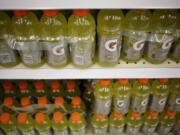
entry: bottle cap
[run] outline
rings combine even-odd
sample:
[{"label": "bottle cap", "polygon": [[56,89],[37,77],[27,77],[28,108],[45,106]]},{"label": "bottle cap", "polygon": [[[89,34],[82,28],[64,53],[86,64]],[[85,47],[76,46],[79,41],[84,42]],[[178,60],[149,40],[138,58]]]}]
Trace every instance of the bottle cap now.
[{"label": "bottle cap", "polygon": [[39,80],[35,82],[35,88],[36,90],[40,90],[44,89],[44,82],[41,80]]},{"label": "bottle cap", "polygon": [[147,11],[149,9],[137,9],[135,10],[142,11]]},{"label": "bottle cap", "polygon": [[180,81],[180,78],[177,79]]},{"label": "bottle cap", "polygon": [[118,119],[122,118],[123,115],[121,113],[117,113],[115,112],[114,111],[113,116]]},{"label": "bottle cap", "polygon": [[25,113],[20,113],[17,118],[19,123],[23,123],[22,124],[26,122],[28,119],[28,115]]},{"label": "bottle cap", "polygon": [[81,98],[78,96],[76,96],[72,98],[72,105],[75,106],[80,106],[82,102]]},{"label": "bottle cap", "polygon": [[118,79],[118,82],[122,85],[124,85],[128,84],[129,80],[127,79]]},{"label": "bottle cap", "polygon": [[148,83],[149,79],[144,79],[146,78],[142,79],[138,79],[139,83],[144,84]]},{"label": "bottle cap", "polygon": [[67,83],[67,88],[70,89],[75,89],[76,85],[76,82],[73,80],[68,80]]},{"label": "bottle cap", "polygon": [[168,82],[168,78],[162,78],[158,79],[160,82],[164,83]]},{"label": "bottle cap", "polygon": [[110,79],[100,79],[99,82],[100,80],[100,84],[106,86],[110,84]]},{"label": "bottle cap", "polygon": [[44,105],[48,104],[48,101],[46,97],[39,97],[38,100],[38,104],[40,105]]},{"label": "bottle cap", "polygon": [[77,122],[81,120],[81,114],[78,112],[73,112],[71,115],[71,120],[75,122]]},{"label": "bottle cap", "polygon": [[38,112],[37,114],[36,112],[35,119],[37,123],[41,123],[46,120],[44,119],[46,118],[44,113],[40,112]]},{"label": "bottle cap", "polygon": [[28,97],[24,97],[20,99],[22,100],[20,102],[23,107],[26,107],[30,105],[31,103],[30,99]]},{"label": "bottle cap", "polygon": [[1,116],[1,122],[4,123],[8,123],[11,119],[11,118],[10,114],[5,112],[6,113],[2,113]]},{"label": "bottle cap", "polygon": [[95,116],[96,114],[96,118],[101,120],[105,118],[105,115],[100,115],[96,113]]},{"label": "bottle cap", "polygon": [[134,111],[131,112],[132,116],[136,118],[141,116],[141,114],[136,112],[132,112]]},{"label": "bottle cap", "polygon": [[23,16],[27,15],[30,11],[28,10],[14,10],[13,13],[18,16]]},{"label": "bottle cap", "polygon": [[43,14],[45,14],[47,16],[54,16],[58,14],[59,12],[59,10],[43,10]]},{"label": "bottle cap", "polygon": [[158,117],[158,113],[150,110],[149,113],[150,116],[153,117]]},{"label": "bottle cap", "polygon": [[55,90],[60,89],[60,82],[57,80],[53,80],[51,83],[51,89]]},{"label": "bottle cap", "polygon": [[90,11],[87,9],[77,9],[73,10],[73,13],[78,16],[83,16],[87,15]]},{"label": "bottle cap", "polygon": [[27,81],[23,80],[25,81],[20,81],[18,85],[19,89],[22,90],[27,90],[28,89],[28,85]]},{"label": "bottle cap", "polygon": [[63,97],[57,97],[54,99],[54,103],[57,105],[64,105],[64,101],[65,102]]},{"label": "bottle cap", "polygon": [[13,106],[14,105],[14,101],[12,97],[6,97],[4,100],[4,105],[9,106]]},{"label": "bottle cap", "polygon": [[56,122],[61,122],[63,120],[63,116],[62,112],[55,112],[53,115],[53,120]]},{"label": "bottle cap", "polygon": [[12,90],[13,86],[12,82],[10,81],[6,81],[3,83],[3,87],[5,91],[7,91]]},{"label": "bottle cap", "polygon": [[170,117],[175,117],[176,113],[172,111],[168,110],[166,110],[166,114]]}]

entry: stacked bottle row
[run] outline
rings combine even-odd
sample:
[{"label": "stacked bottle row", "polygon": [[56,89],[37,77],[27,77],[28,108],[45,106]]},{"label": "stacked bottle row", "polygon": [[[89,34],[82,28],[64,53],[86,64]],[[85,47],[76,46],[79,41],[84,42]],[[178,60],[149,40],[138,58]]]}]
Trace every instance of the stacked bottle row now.
[{"label": "stacked bottle row", "polygon": [[[125,16],[121,10],[100,10],[97,18],[97,42],[96,40],[96,18],[91,15],[89,10],[83,10],[73,10],[73,14],[68,18],[68,22],[63,14],[57,10],[44,10],[42,16],[39,21],[37,17],[33,12],[26,10],[17,10],[13,11],[14,15],[11,20],[5,12],[0,11],[0,19],[2,23],[0,25],[1,30],[0,33],[0,61],[1,65],[9,67],[17,65],[20,60],[28,67],[39,67],[46,61],[51,66],[56,68],[65,67],[70,61],[75,66],[79,68],[86,68],[92,65],[96,62],[103,66],[115,66],[121,58],[126,61],[131,62],[136,62],[143,57],[152,64],[159,64],[165,61],[169,57],[176,61],[180,61],[179,33],[180,29],[179,23],[180,13],[176,10],[155,10],[152,16],[151,11],[139,9],[140,10],[129,10]],[[96,41],[98,46],[96,48]]]}]

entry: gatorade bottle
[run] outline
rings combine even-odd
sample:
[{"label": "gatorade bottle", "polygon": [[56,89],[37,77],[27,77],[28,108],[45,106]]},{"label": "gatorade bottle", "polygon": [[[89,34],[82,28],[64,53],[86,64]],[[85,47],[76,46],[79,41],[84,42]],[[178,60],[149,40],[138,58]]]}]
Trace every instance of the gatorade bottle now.
[{"label": "gatorade bottle", "polygon": [[92,102],[94,98],[93,90],[92,89],[90,85],[90,83],[87,83],[85,86],[85,88],[83,92],[83,97],[86,102],[87,105],[90,105]]},{"label": "gatorade bottle", "polygon": [[149,100],[149,98],[151,87],[149,83],[149,80],[147,79],[139,79],[133,83],[132,101],[131,107],[134,112],[144,113],[146,110]]},{"label": "gatorade bottle", "polygon": [[86,123],[84,117],[78,112],[73,112],[70,117],[69,122],[68,120],[68,124],[70,131],[71,135],[85,135],[85,131]]},{"label": "gatorade bottle", "polygon": [[167,105],[168,105],[168,109],[173,111],[176,112],[180,111],[180,78],[176,79],[173,79],[170,88],[171,86],[170,96],[169,94]]},{"label": "gatorade bottle", "polygon": [[17,65],[19,62],[18,55],[17,57],[17,52],[11,48],[10,47],[7,41],[5,40],[10,36],[11,22],[11,21],[9,17],[5,12],[1,11],[0,12],[0,23],[1,21],[0,28],[0,65],[7,67],[11,67]]},{"label": "gatorade bottle", "polygon": [[93,129],[93,133],[96,135],[103,135],[107,134],[108,126],[108,119],[106,115],[100,115],[96,113],[92,118],[91,125],[92,123]]},{"label": "gatorade bottle", "polygon": [[34,128],[34,121],[32,117],[26,113],[20,113],[19,115],[18,113],[17,120],[17,126],[21,134],[22,135],[36,135]]},{"label": "gatorade bottle", "polygon": [[150,107],[151,110],[157,112],[161,112],[163,111],[166,104],[167,99],[169,92],[169,86],[168,79],[166,78],[162,79],[160,79],[154,80],[152,84],[153,94],[152,101]]},{"label": "gatorade bottle", "polygon": [[36,130],[39,135],[52,135],[51,130],[50,132],[51,124],[50,120],[48,116],[48,115],[45,114],[41,112],[39,112],[35,114],[35,124],[34,125]]},{"label": "gatorade bottle", "polygon": [[34,91],[30,88],[30,86],[26,80],[22,81],[21,80],[18,84],[18,87],[20,91],[20,95],[18,96],[23,97],[28,97],[31,98],[29,97],[33,96]]},{"label": "gatorade bottle", "polygon": [[102,79],[98,81],[100,82],[96,84],[95,93],[94,91],[95,101],[95,112],[101,115],[105,115],[109,114],[110,110],[111,110],[112,94],[112,89],[111,80],[109,79]]},{"label": "gatorade bottle", "polygon": [[20,112],[24,112],[28,114],[34,114],[34,113],[36,110],[37,109],[33,107],[35,107],[35,105],[32,99],[28,97],[23,97],[20,99],[20,103],[21,107],[19,109]]},{"label": "gatorade bottle", "polygon": [[144,51],[144,47],[149,37],[150,32],[151,14],[149,10],[145,9],[136,9],[138,10],[131,9],[126,15],[124,26],[125,28],[125,34],[124,38],[123,47],[122,53],[123,59],[129,62],[135,62],[141,59]]},{"label": "gatorade bottle", "polygon": [[35,94],[33,94],[37,97],[43,96],[47,96],[48,95],[46,90],[45,85],[43,80],[37,80],[37,82],[36,80],[34,84],[35,90]]},{"label": "gatorade bottle", "polygon": [[52,117],[51,124],[53,131],[54,135],[68,135],[68,132],[67,123],[68,125],[66,117],[64,116],[62,112],[54,112]]},{"label": "gatorade bottle", "polygon": [[143,124],[144,122],[142,129],[143,134],[146,135],[153,135],[153,133],[154,133],[159,122],[158,113],[154,112],[150,110],[149,112],[146,112],[143,118]]},{"label": "gatorade bottle", "polygon": [[180,129],[179,131],[180,127],[180,112],[178,112],[176,116],[176,123],[173,128],[173,131],[174,135],[180,135]]},{"label": "gatorade bottle", "polygon": [[57,111],[62,112],[65,116],[70,110],[69,109],[69,105],[67,103],[64,99],[63,97],[55,97],[54,101],[55,107],[55,111]]},{"label": "gatorade bottle", "polygon": [[130,103],[130,96],[131,88],[132,90],[131,84],[130,84],[128,79],[118,79],[114,84],[113,88],[114,92],[112,93],[114,93],[113,98],[114,111],[118,113],[126,114],[128,112]]},{"label": "gatorade bottle", "polygon": [[124,128],[125,124],[125,120],[124,119],[123,114],[118,113],[114,112],[110,115],[109,122],[109,131],[111,135],[122,135],[123,133]]},{"label": "gatorade bottle", "polygon": [[62,96],[63,97],[64,96],[64,92],[63,87],[58,80],[54,80],[52,81],[51,82],[50,95],[52,100],[56,99],[54,98],[57,97]]},{"label": "gatorade bottle", "polygon": [[39,97],[37,101],[38,106],[37,111],[47,112],[45,113],[50,114],[53,110],[54,109],[53,106],[48,105],[49,103],[48,99],[46,98],[48,97],[42,96],[43,97]]},{"label": "gatorade bottle", "polygon": [[174,125],[176,120],[175,121],[175,117],[176,113],[168,110],[164,111],[160,116],[160,123],[157,130],[160,135],[168,135],[168,134],[171,130]]},{"label": "gatorade bottle", "polygon": [[175,37],[174,34],[177,27],[177,21],[178,11],[176,10],[155,10],[152,17],[151,29],[152,33],[149,40],[150,40],[147,45],[146,48],[145,56],[146,60],[152,63],[153,64],[159,64],[163,62],[167,59],[168,55],[169,52],[173,42],[175,41]]},{"label": "gatorade bottle", "polygon": [[47,63],[51,66],[55,68],[57,68],[64,67],[68,62],[68,45],[66,40],[67,30],[67,23],[66,19],[62,13],[59,13],[59,10],[43,10],[43,15],[40,20],[41,30],[41,41],[44,47],[46,53],[47,59]]},{"label": "gatorade bottle", "polygon": [[2,128],[6,135],[20,135],[20,134],[17,129],[16,126],[16,119],[14,115],[10,115],[9,113],[5,112],[1,114],[1,118],[0,121],[1,119],[0,127]]},{"label": "gatorade bottle", "polygon": [[141,115],[140,113],[135,113],[137,112],[130,111],[127,116],[126,121],[127,125],[126,130],[127,135],[138,135],[140,128],[142,124],[142,120]]},{"label": "gatorade bottle", "polygon": [[15,89],[16,89],[12,82],[10,81],[4,81],[3,83],[4,95],[5,97],[8,96],[14,97],[15,95]]},{"label": "gatorade bottle", "polygon": [[95,49],[95,21],[93,17],[89,12],[89,10],[83,9],[78,9],[74,10],[73,9],[73,13],[70,17],[68,21],[68,29],[70,40],[70,50],[72,62],[73,65],[79,68],[86,68],[92,65],[94,61]]},{"label": "gatorade bottle", "polygon": [[17,113],[16,110],[15,110],[18,105],[16,101],[11,97],[5,97],[3,101],[3,111],[6,112],[13,114],[16,114]]},{"label": "gatorade bottle", "polygon": [[101,10],[98,14],[97,21],[98,27],[97,25],[98,39],[98,58],[99,64],[101,64],[103,66],[113,66],[118,63],[119,58],[122,45],[122,36],[123,26],[124,16],[122,11],[120,10]]}]

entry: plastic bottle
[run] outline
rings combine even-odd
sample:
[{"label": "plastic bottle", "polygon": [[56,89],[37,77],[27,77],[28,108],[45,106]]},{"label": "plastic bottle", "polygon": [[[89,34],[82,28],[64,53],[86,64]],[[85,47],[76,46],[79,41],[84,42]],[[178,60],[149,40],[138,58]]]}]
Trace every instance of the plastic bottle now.
[{"label": "plastic bottle", "polygon": [[86,123],[84,117],[78,112],[73,112],[71,115],[70,120],[69,118],[68,124],[70,131],[71,135],[85,135],[85,131]]},{"label": "plastic bottle", "polygon": [[93,89],[91,88],[90,83],[86,83],[85,88],[83,92],[83,97],[85,101],[87,106],[91,104],[94,98]]},{"label": "plastic bottle", "polygon": [[10,35],[11,25],[11,21],[9,17],[5,12],[1,11],[0,12],[0,23],[1,21],[0,28],[0,65],[7,67],[11,67],[17,65],[19,63],[19,59],[17,55],[17,52],[11,48],[10,47],[8,41],[7,43],[7,39]]},{"label": "plastic bottle", "polygon": [[20,91],[19,95],[20,93],[19,97],[29,97],[29,98],[33,96],[34,92],[32,88],[31,89],[30,84],[27,84],[29,83],[25,80],[23,81],[21,81],[18,83],[19,93]]},{"label": "plastic bottle", "polygon": [[127,116],[126,121],[127,125],[126,130],[126,134],[129,135],[138,135],[140,128],[142,124],[142,120],[141,115],[140,113],[135,113],[137,112],[130,111]]},{"label": "plastic bottle", "polygon": [[58,80],[55,80],[51,81],[51,82],[50,86],[51,84],[50,93],[51,99],[54,100],[56,96],[57,97],[62,96],[63,98],[64,94],[64,91],[63,87],[59,81]]},{"label": "plastic bottle", "polygon": [[92,123],[93,129],[93,134],[98,135],[103,135],[107,134],[108,126],[108,119],[106,115],[100,115],[96,113],[92,118],[91,125]]},{"label": "plastic bottle", "polygon": [[55,111],[59,111],[63,113],[65,116],[68,112],[69,114],[70,109],[69,111],[69,106],[66,101],[65,101],[63,97],[56,97],[54,100],[55,107]]},{"label": "plastic bottle", "polygon": [[29,115],[25,113],[20,113],[19,115],[18,113],[17,120],[17,127],[19,130],[21,134],[22,135],[36,135],[34,128],[34,122],[33,118]]},{"label": "plastic bottle", "polygon": [[67,129],[68,123],[66,117],[64,116],[62,112],[54,112],[52,117],[51,124],[53,130],[53,134],[56,135],[68,135],[68,127]]},{"label": "plastic bottle", "polygon": [[123,59],[129,62],[135,62],[141,59],[143,55],[145,45],[149,37],[150,32],[151,20],[151,14],[149,10],[145,9],[137,9],[135,10],[133,9],[127,12],[124,25],[125,30],[125,34],[124,38],[122,54]]},{"label": "plastic bottle", "polygon": [[94,61],[95,49],[95,21],[93,17],[89,12],[89,10],[85,9],[75,9],[77,10],[73,10],[73,14],[70,17],[68,21],[68,29],[70,40],[70,50],[72,62],[73,65],[79,68],[86,68],[92,65]]},{"label": "plastic bottle", "polygon": [[13,83],[11,82],[13,81],[4,81],[3,84],[4,94],[5,98],[6,96],[15,97],[15,91],[16,89]]},{"label": "plastic bottle", "polygon": [[112,89],[111,80],[109,79],[102,79],[98,81],[100,82],[96,84],[95,93],[94,91],[95,101],[95,112],[101,115],[105,115],[109,114],[111,107],[112,98],[112,94],[113,90]]},{"label": "plastic bottle", "polygon": [[34,94],[36,97],[37,98],[41,96],[47,96],[48,94],[43,80],[37,80],[36,82],[35,80],[34,86],[35,90],[35,94]]},{"label": "plastic bottle", "polygon": [[40,29],[38,20],[35,14],[27,10],[17,10],[13,11],[14,15],[12,19],[13,35],[14,40],[15,44],[11,45],[16,49],[19,50],[20,55],[23,63],[27,66],[32,68],[39,67],[42,65],[44,60],[41,58],[43,57],[42,48],[39,43],[38,41],[38,37],[40,33]]},{"label": "plastic bottle", "polygon": [[33,113],[37,110],[34,108],[35,106],[33,99],[28,97],[22,97],[20,100],[20,107],[18,111],[20,112],[24,112],[28,114],[32,114],[30,115],[35,114]]},{"label": "plastic bottle", "polygon": [[152,101],[150,107],[151,110],[157,112],[161,112],[163,111],[166,104],[167,99],[169,92],[169,86],[168,79],[166,78],[162,78],[164,79],[158,79],[153,81],[152,86],[153,92]]},{"label": "plastic bottle", "polygon": [[174,125],[176,120],[175,121],[175,117],[176,113],[168,110],[164,111],[162,114],[161,112],[160,119],[160,123],[157,130],[160,135],[168,135],[168,134]]},{"label": "plastic bottle", "polygon": [[176,123],[173,128],[173,131],[174,135],[179,135],[180,133],[180,129],[179,131],[180,127],[180,113],[179,111],[176,115]]},{"label": "plastic bottle", "polygon": [[38,97],[37,104],[38,104],[37,107],[38,107],[36,111],[38,112],[39,111],[46,112],[46,114],[50,114],[53,110],[54,109],[53,106],[47,104],[50,104],[47,97],[43,96],[42,97]]},{"label": "plastic bottle", "polygon": [[67,23],[66,19],[62,13],[59,13],[59,10],[43,10],[43,15],[40,20],[41,30],[41,40],[42,44],[44,47],[46,54],[47,59],[47,63],[52,67],[57,68],[64,67],[68,62],[68,45],[66,40],[67,30]]},{"label": "plastic bottle", "polygon": [[159,122],[159,120],[158,113],[154,112],[150,110],[151,111],[149,111],[144,114],[143,121],[142,133],[145,135],[152,135],[154,133]]},{"label": "plastic bottle", "polygon": [[147,61],[151,62],[153,64],[159,64],[164,62],[168,57],[169,52],[173,42],[175,41],[175,36],[174,36],[176,28],[177,28],[177,20],[178,12],[177,10],[173,10],[169,9],[171,10],[155,10],[152,17],[151,29],[152,33],[149,40],[150,40],[147,45],[146,48],[145,57]]},{"label": "plastic bottle", "polygon": [[124,128],[125,124],[125,122],[123,114],[114,112],[112,113],[111,114],[109,120],[109,131],[111,135],[122,135],[123,133]]},{"label": "plastic bottle", "polygon": [[132,93],[130,93],[132,89],[131,84],[130,84],[128,79],[119,79],[114,83],[113,90],[113,99],[114,111],[118,113],[126,114],[128,112],[130,103],[130,94]]},{"label": "plastic bottle", "polygon": [[134,112],[144,113],[146,111],[149,100],[149,96],[151,91],[150,92],[151,88],[150,83],[149,84],[149,79],[140,79],[136,80],[133,84],[132,100],[132,104],[131,104],[132,106],[131,107]]},{"label": "plastic bottle", "polygon": [[18,105],[18,102],[17,104],[16,100],[11,97],[5,97],[3,101],[3,107],[2,107],[4,112],[7,112],[11,114],[16,114],[17,113],[15,109]]}]

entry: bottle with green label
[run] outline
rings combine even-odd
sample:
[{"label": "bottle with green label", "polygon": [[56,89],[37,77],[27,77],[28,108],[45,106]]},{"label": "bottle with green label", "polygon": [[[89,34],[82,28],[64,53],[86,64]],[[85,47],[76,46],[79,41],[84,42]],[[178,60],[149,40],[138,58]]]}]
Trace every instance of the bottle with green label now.
[{"label": "bottle with green label", "polygon": [[118,113],[125,114],[128,112],[130,103],[130,93],[132,89],[131,85],[128,79],[119,79],[114,83],[113,90],[113,101],[114,111]]},{"label": "bottle with green label", "polygon": [[20,100],[20,108],[18,108],[19,113],[20,112],[24,112],[28,114],[35,114],[33,113],[37,111],[36,110],[35,106],[36,106],[33,99],[28,97],[22,97]]},{"label": "bottle with green label", "polygon": [[32,97],[34,93],[33,88],[32,90],[30,83],[29,85],[28,81],[24,80],[22,81],[21,81],[18,83],[19,95],[20,93],[19,97],[27,97],[31,98]]},{"label": "bottle with green label", "polygon": [[38,80],[34,82],[34,90],[35,88],[34,96],[36,96],[36,98],[43,96],[48,96],[47,89],[44,81],[42,80]]},{"label": "bottle with green label", "polygon": [[150,110],[144,114],[143,121],[142,133],[145,135],[152,135],[154,133],[159,122],[159,120],[158,113],[154,112]]},{"label": "bottle with green label", "polygon": [[12,81],[8,80],[9,81],[4,81],[2,85],[3,87],[3,91],[4,89],[3,94],[6,98],[7,96],[12,97],[16,97],[15,92],[16,94],[16,88]]},{"label": "bottle with green label", "polygon": [[39,112],[43,111],[41,112],[46,112],[46,114],[51,114],[54,109],[54,106],[50,104],[50,102],[46,96],[41,96],[43,97],[38,97],[37,102],[36,112],[37,112],[41,111]]},{"label": "bottle with green label", "polygon": [[85,131],[86,123],[84,117],[78,112],[73,112],[70,117],[69,121],[68,122],[68,126],[70,130],[71,135],[85,135]]},{"label": "bottle with green label", "polygon": [[70,40],[70,50],[72,63],[75,67],[82,68],[87,68],[93,64],[94,63],[95,47],[95,21],[92,15],[90,14],[88,9],[75,9],[77,10],[73,10],[73,14],[70,17],[68,21],[68,31]]},{"label": "bottle with green label", "polygon": [[178,10],[174,10],[171,9],[167,10],[155,10],[152,17],[152,21],[151,26],[150,28],[152,33],[149,39],[149,41],[146,47],[145,57],[147,61],[148,61],[153,64],[158,64],[162,63],[167,59],[172,45],[175,40],[175,31],[177,27],[177,22]]},{"label": "bottle with green label", "polygon": [[66,118],[63,114],[64,113],[60,112],[56,111],[58,112],[54,112],[51,120],[51,126],[53,130],[53,134],[56,135],[68,135],[68,127],[67,129],[68,125],[68,122]]},{"label": "bottle with green label", "polygon": [[124,35],[122,54],[123,59],[129,62],[135,62],[141,59],[143,55],[145,45],[147,42],[150,34],[151,18],[151,14],[149,10],[145,9],[133,9],[127,12],[124,25],[124,31],[125,37]]},{"label": "bottle with green label", "polygon": [[161,112],[163,111],[166,104],[167,99],[169,92],[169,83],[167,78],[160,78],[162,79],[157,79],[153,81],[152,86],[152,91],[153,89],[152,96],[153,94],[152,99],[150,107],[151,110],[157,112]]},{"label": "bottle with green label", "polygon": [[180,129],[179,131],[180,127],[180,113],[179,111],[176,115],[176,123],[173,128],[173,131],[174,135],[180,135]]},{"label": "bottle with green label", "polygon": [[11,49],[7,40],[6,39],[10,36],[11,32],[10,34],[11,26],[11,21],[9,17],[5,12],[1,11],[0,12],[0,23],[1,21],[0,26],[0,65],[7,67],[10,67],[15,66],[19,63],[19,59],[16,51],[12,48]]},{"label": "bottle with green label", "polygon": [[13,40],[12,46],[19,51],[22,61],[24,64],[25,65],[32,68],[40,67],[43,63],[43,55],[42,48],[38,41],[38,39],[40,32],[40,28],[38,20],[36,16],[33,12],[31,12],[28,10],[16,10],[12,12],[14,13],[14,15],[12,19],[12,26]]},{"label": "bottle with green label", "polygon": [[162,112],[160,116],[160,122],[158,127],[157,130],[160,135],[168,135],[168,132],[169,134],[174,125],[176,121],[175,118],[176,113],[169,110],[165,110],[167,111]]},{"label": "bottle with green label", "polygon": [[64,67],[68,62],[68,45],[66,40],[67,30],[67,23],[66,19],[62,13],[59,13],[59,10],[43,10],[43,15],[40,20],[41,34],[41,42],[44,48],[46,53],[47,63],[52,67],[57,68]]},{"label": "bottle with green label", "polygon": [[141,115],[142,114],[131,111],[129,111],[129,112],[126,118],[127,127],[126,128],[126,134],[129,135],[138,135],[140,130],[140,128],[142,125],[142,120]]},{"label": "bottle with green label", "polygon": [[97,22],[98,42],[98,62],[103,66],[113,66],[117,64],[118,64],[121,49],[122,45],[122,36],[124,16],[122,11],[120,10],[100,10],[99,14],[98,12]]},{"label": "bottle with green label", "polygon": [[68,109],[70,109],[69,104],[65,101],[63,97],[55,97],[54,102],[55,107],[54,111],[59,111],[62,112],[65,116],[68,112],[69,113],[70,110]]},{"label": "bottle with green label", "polygon": [[122,135],[123,133],[124,128],[125,124],[125,120],[123,114],[115,112],[111,113],[109,120],[109,131],[111,135]]},{"label": "bottle with green label", "polygon": [[132,98],[132,102],[131,107],[134,112],[144,113],[146,110],[148,105],[150,92],[151,88],[149,81],[149,79],[140,79],[136,80],[133,84]]},{"label": "bottle with green label", "polygon": [[113,88],[112,90],[111,80],[109,79],[100,79],[98,83],[96,84],[95,93],[94,91],[95,101],[95,108],[94,108],[96,113],[100,114],[101,115],[108,115],[111,109],[112,97]]},{"label": "bottle with green label", "polygon": [[12,97],[5,97],[3,101],[3,106],[2,110],[5,112],[7,112],[14,115],[18,113],[18,110],[16,110],[16,106],[17,108],[19,106],[17,100],[16,100]]},{"label": "bottle with green label", "polygon": [[105,115],[100,115],[96,113],[96,114],[93,115],[91,122],[93,129],[93,134],[98,135],[103,135],[107,134],[108,126],[108,117]]}]

